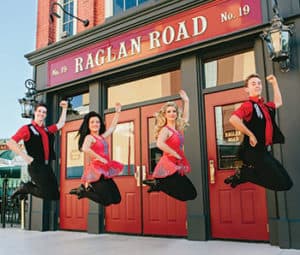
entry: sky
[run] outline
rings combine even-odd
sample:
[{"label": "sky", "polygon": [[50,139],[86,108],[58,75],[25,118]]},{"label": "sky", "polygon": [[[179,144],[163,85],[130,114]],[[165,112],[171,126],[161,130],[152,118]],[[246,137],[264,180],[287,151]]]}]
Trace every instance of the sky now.
[{"label": "sky", "polygon": [[0,30],[1,34],[0,47],[0,84],[1,88],[0,93],[0,139],[10,138],[21,126],[30,122],[30,119],[22,119],[21,114],[21,108],[17,100],[24,97],[26,91],[24,83],[27,78],[33,79],[33,70],[24,55],[33,52],[35,49],[35,45],[37,10],[37,0],[23,0],[21,1],[2,1],[1,6],[2,11],[1,14]]}]

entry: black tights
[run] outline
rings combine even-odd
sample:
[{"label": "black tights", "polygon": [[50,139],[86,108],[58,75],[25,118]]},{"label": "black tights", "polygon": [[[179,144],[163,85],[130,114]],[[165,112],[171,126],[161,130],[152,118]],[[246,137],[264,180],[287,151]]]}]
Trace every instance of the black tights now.
[{"label": "black tights", "polygon": [[28,172],[31,178],[31,182],[29,182],[25,183],[25,190],[30,194],[34,196],[48,200],[59,200],[59,193],[57,180],[55,175],[50,165],[47,165],[43,164],[33,161],[28,167]]},{"label": "black tights", "polygon": [[157,182],[157,186],[158,190],[163,192],[172,197],[181,201],[193,200],[197,197],[197,192],[194,186],[187,176],[185,175],[181,176],[177,171],[176,173],[170,176],[168,176],[164,178],[156,178]]},{"label": "black tights", "polygon": [[116,204],[120,203],[121,199],[121,196],[118,188],[113,179],[109,178],[104,178],[102,175],[101,177],[98,181],[90,183],[93,189],[89,189],[83,192],[82,193],[82,197],[84,197],[90,199],[95,202],[99,203],[105,206],[107,206],[111,204]]}]

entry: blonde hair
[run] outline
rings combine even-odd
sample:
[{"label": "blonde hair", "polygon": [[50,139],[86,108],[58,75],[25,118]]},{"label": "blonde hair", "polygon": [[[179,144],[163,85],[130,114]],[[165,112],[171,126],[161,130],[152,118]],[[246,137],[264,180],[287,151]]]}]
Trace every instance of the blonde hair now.
[{"label": "blonde hair", "polygon": [[167,123],[166,116],[165,118],[166,111],[168,107],[174,107],[176,110],[177,114],[177,118],[175,122],[175,126],[176,130],[184,130],[185,127],[189,125],[188,124],[182,117],[182,113],[181,109],[179,109],[178,105],[174,102],[166,102],[161,108],[155,115],[156,119],[155,123],[155,127],[154,134],[156,140],[161,130]]}]

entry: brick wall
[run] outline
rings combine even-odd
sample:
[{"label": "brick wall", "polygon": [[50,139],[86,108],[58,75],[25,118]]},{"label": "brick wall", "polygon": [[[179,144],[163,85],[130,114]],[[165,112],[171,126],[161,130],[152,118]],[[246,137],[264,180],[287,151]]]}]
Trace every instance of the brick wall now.
[{"label": "brick wall", "polygon": [[[52,23],[49,16],[50,14],[51,3],[55,0],[38,0],[37,26],[36,43],[36,50],[47,46],[52,43],[56,42],[56,33],[58,18],[54,17],[54,21]],[[103,24],[105,20],[104,9],[104,0],[77,0],[77,16],[84,20],[85,19],[89,19],[89,26],[85,27],[82,23],[77,21],[77,33],[79,33],[100,24]],[[55,9],[59,6],[55,6],[54,5]]]}]

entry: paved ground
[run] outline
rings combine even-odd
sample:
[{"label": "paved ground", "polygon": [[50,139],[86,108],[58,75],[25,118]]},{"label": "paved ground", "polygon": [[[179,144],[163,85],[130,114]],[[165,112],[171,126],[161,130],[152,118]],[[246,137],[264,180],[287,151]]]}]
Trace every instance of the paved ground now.
[{"label": "paved ground", "polygon": [[105,234],[98,235],[76,232],[59,231],[51,232],[26,231],[14,228],[0,229],[0,254],[19,255],[90,255],[98,254],[109,255],[203,255],[282,255],[300,255],[300,250],[285,250],[263,243],[232,242],[230,241],[189,241],[185,239],[149,237],[123,235]]}]

